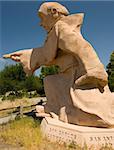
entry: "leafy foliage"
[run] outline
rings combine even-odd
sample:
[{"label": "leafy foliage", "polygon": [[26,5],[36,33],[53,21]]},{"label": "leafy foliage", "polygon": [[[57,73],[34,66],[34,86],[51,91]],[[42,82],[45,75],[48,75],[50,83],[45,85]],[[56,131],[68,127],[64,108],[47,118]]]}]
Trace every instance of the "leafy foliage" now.
[{"label": "leafy foliage", "polygon": [[[0,95],[4,95],[6,93],[10,91],[14,91],[9,95],[12,95],[12,93],[18,97],[18,95],[19,97],[21,92],[18,92],[21,90],[22,92],[22,90],[27,92],[34,91],[36,90],[38,93],[42,92],[43,88],[42,80],[38,77],[34,75],[27,77],[23,70],[23,68],[21,64],[18,64],[14,65],[6,66],[0,73]],[[22,97],[22,94],[21,95]]]},{"label": "leafy foliage", "polygon": [[23,81],[26,79],[26,75],[23,70],[21,65],[19,64],[15,64],[17,65],[6,66],[3,71],[0,72],[0,94],[4,94],[9,91],[14,91],[21,90],[23,85]]},{"label": "leafy foliage", "polygon": [[114,92],[114,52],[113,52],[110,57],[110,61],[108,65],[107,64],[107,69],[108,77],[109,87],[112,92]]},{"label": "leafy foliage", "polygon": [[58,73],[59,71],[59,66],[53,65],[52,66],[44,67],[42,67],[40,77],[42,79],[49,75],[53,75]]},{"label": "leafy foliage", "polygon": [[[14,100],[16,97],[21,98],[24,96],[29,97],[35,96],[40,94],[41,96],[45,96],[43,81],[44,78],[48,75],[50,75],[58,73],[59,69],[58,66],[42,67],[40,77],[34,75],[28,76],[26,76],[25,71],[24,73],[23,68],[21,64],[17,64],[15,65],[6,66],[0,73],[0,95],[6,95],[4,96],[3,96],[3,100],[10,99]],[[32,91],[36,91],[35,94],[33,93],[32,92]],[[8,96],[6,96],[7,94],[8,92]]]},{"label": "leafy foliage", "polygon": [[26,77],[26,79],[24,83],[24,88],[28,91],[26,92],[35,91],[36,89],[37,93],[44,94],[43,82],[42,81],[39,77],[33,75],[31,76]]}]

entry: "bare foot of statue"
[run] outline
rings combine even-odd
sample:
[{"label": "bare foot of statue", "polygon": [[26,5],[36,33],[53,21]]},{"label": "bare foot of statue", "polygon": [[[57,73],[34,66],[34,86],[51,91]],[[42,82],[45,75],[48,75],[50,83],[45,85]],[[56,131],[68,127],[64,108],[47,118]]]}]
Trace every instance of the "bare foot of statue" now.
[{"label": "bare foot of statue", "polygon": [[50,112],[50,114],[46,113],[44,110],[44,106],[40,105],[37,105],[36,108],[36,116],[39,117],[51,117],[57,120],[58,120],[58,115],[54,114],[56,113]]},{"label": "bare foot of statue", "polygon": [[45,107],[41,105],[37,105],[36,108],[36,116],[39,117],[50,117],[50,114],[46,113],[45,114],[44,108]]}]

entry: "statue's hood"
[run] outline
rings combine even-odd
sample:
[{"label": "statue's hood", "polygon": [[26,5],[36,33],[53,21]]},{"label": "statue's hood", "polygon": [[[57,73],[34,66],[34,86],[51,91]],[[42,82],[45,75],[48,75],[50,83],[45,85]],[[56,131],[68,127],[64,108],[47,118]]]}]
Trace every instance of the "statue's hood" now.
[{"label": "statue's hood", "polygon": [[74,14],[67,16],[64,17],[60,20],[70,25],[71,26],[75,26],[82,25],[84,16],[84,13],[76,13],[78,14]]}]

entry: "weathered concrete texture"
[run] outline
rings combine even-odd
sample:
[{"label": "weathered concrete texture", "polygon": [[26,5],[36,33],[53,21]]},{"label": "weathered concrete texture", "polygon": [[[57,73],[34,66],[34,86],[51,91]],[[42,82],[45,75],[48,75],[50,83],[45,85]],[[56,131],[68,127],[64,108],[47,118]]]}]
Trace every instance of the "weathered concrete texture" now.
[{"label": "weathered concrete texture", "polygon": [[99,128],[89,127],[79,126],[71,124],[60,122],[62,121],[56,120],[50,117],[45,117],[47,118],[44,118],[41,124],[41,130],[43,134],[43,136],[47,137],[50,141],[62,143],[70,144],[72,143],[77,144],[83,147],[86,144],[88,147],[89,148],[91,147],[92,150],[99,150],[101,147],[106,145],[110,147],[114,148],[114,129]]}]

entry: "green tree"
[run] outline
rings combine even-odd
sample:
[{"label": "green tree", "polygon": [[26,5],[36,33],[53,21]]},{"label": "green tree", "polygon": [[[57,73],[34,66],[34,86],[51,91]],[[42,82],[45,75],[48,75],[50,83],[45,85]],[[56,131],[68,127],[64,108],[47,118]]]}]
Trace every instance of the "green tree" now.
[{"label": "green tree", "polygon": [[21,64],[18,64],[14,65],[6,66],[0,73],[0,94],[4,94],[9,91],[14,91],[21,90],[25,79],[26,79],[26,74],[24,72]]},{"label": "green tree", "polygon": [[60,68],[58,67],[60,66],[53,65],[51,66],[46,66],[42,67],[41,72],[39,76],[40,78],[40,82],[43,86],[44,87],[42,87],[40,92],[41,92],[43,96],[45,95],[44,86],[43,79],[47,76],[49,75],[53,75],[59,73]]},{"label": "green tree", "polygon": [[40,94],[44,93],[43,85],[42,80],[38,77],[34,75],[30,76],[27,77],[24,71],[23,72],[23,68],[21,64],[18,64],[14,65],[6,66],[0,73],[0,95],[4,95],[6,92],[11,91],[15,91],[15,93],[18,93],[19,90],[28,92],[33,91],[38,91],[36,92]]},{"label": "green tree", "polygon": [[34,75],[30,76],[27,77],[24,71],[23,72],[23,68],[21,64],[18,64],[14,65],[6,66],[0,73],[0,95],[4,95],[6,92],[11,91],[16,91],[14,92],[18,94],[18,91],[22,90],[26,92],[34,91],[38,91],[36,92],[41,95],[45,95],[44,89],[43,80],[47,75],[57,74],[59,72],[59,68],[60,67],[56,66],[42,67],[40,77]]},{"label": "green tree", "polygon": [[110,57],[110,61],[108,65],[107,66],[108,79],[109,87],[112,92],[114,92],[114,51],[113,51]]},{"label": "green tree", "polygon": [[56,74],[59,72],[59,66],[53,65],[51,66],[42,67],[40,77],[42,79],[44,79],[46,76]]},{"label": "green tree", "polygon": [[25,71],[24,73],[23,68],[21,64],[20,63],[15,65],[6,66],[3,71],[0,72],[1,77],[0,75],[0,77],[3,78],[7,79],[20,81],[25,80],[26,76]]},{"label": "green tree", "polygon": [[38,77],[33,75],[31,76],[26,77],[25,84],[24,82],[24,87],[28,92],[33,91],[35,91],[36,89],[37,93],[42,93],[43,89],[43,87],[42,80]]}]

